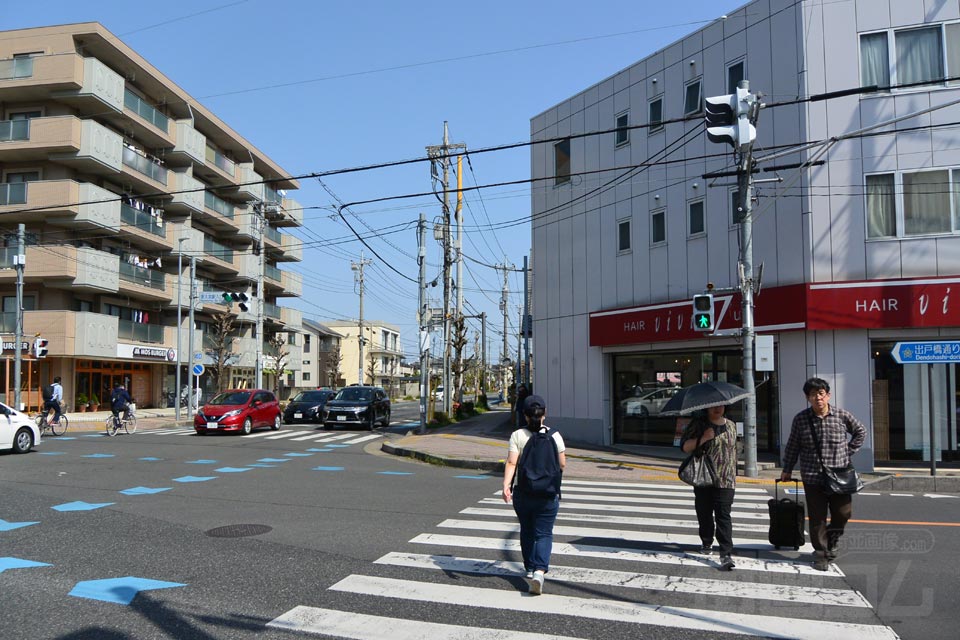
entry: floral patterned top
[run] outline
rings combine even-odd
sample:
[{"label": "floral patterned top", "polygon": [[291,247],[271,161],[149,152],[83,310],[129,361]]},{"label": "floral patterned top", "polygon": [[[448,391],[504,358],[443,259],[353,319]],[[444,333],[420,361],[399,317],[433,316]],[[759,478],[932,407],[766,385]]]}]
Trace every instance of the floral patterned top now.
[{"label": "floral patterned top", "polygon": [[737,435],[736,426],[732,421],[725,419],[725,426],[713,425],[701,418],[695,418],[686,427],[681,437],[681,447],[686,440],[697,440],[708,426],[713,426],[721,432],[703,445],[705,452],[712,459],[717,477],[716,488],[734,489],[736,484],[737,462],[737,454],[736,439]]}]

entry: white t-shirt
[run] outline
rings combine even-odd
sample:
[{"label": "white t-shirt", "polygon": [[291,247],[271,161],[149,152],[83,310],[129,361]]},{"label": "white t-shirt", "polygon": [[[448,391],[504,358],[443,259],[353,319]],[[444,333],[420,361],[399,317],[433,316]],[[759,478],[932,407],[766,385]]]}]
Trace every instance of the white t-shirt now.
[{"label": "white t-shirt", "polygon": [[[508,452],[512,452],[521,453],[525,445],[532,435],[532,432],[526,428],[522,428],[512,432],[509,442],[509,447]],[[565,444],[559,431],[555,431],[552,436],[556,443],[558,452],[565,452]]]}]

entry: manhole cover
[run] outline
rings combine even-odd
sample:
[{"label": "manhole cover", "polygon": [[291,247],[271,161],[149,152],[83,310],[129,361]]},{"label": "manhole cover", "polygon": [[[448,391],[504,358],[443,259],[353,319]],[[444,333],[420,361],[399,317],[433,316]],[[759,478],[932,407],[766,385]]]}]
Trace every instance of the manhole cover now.
[{"label": "manhole cover", "polygon": [[254,536],[263,534],[272,531],[272,527],[260,524],[235,524],[215,528],[205,532],[207,536],[225,538],[236,538]]}]

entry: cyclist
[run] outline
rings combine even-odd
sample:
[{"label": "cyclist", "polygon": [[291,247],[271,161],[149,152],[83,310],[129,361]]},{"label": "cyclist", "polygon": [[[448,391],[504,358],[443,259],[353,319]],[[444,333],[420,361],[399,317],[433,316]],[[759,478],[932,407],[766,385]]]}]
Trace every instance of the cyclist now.
[{"label": "cyclist", "polygon": [[59,423],[62,413],[62,404],[63,392],[61,382],[61,377],[57,376],[53,378],[53,382],[49,387],[49,391],[44,388],[44,395],[49,395],[50,397],[45,399],[43,407],[44,417],[45,421],[48,417],[50,409],[54,409],[54,417],[52,423],[55,424]]},{"label": "cyclist", "polygon": [[122,411],[125,414],[132,399],[122,383],[117,381],[111,394],[111,410],[113,414],[115,424],[119,426],[120,422],[120,415]]}]

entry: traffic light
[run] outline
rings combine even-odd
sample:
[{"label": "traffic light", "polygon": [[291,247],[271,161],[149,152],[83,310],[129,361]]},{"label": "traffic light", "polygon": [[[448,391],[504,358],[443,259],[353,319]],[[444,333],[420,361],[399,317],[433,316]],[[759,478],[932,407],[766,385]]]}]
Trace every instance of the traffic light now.
[{"label": "traffic light", "polygon": [[47,356],[48,350],[48,340],[41,337],[36,337],[34,343],[34,354],[36,358],[43,358]]},{"label": "traffic light", "polygon": [[753,142],[756,137],[756,129],[750,122],[750,111],[753,98],[748,89],[742,88],[737,88],[736,93],[720,96],[705,98],[705,124],[708,138],[711,142],[731,144],[737,151],[743,146]]},{"label": "traffic light", "polygon": [[224,303],[229,306],[234,302],[236,302],[240,311],[245,312],[249,311],[250,307],[248,303],[249,301],[249,297],[246,293],[240,292],[225,292],[223,295]]},{"label": "traffic light", "polygon": [[712,332],[715,330],[714,317],[714,303],[712,294],[698,294],[693,296],[693,322],[695,331]]}]

